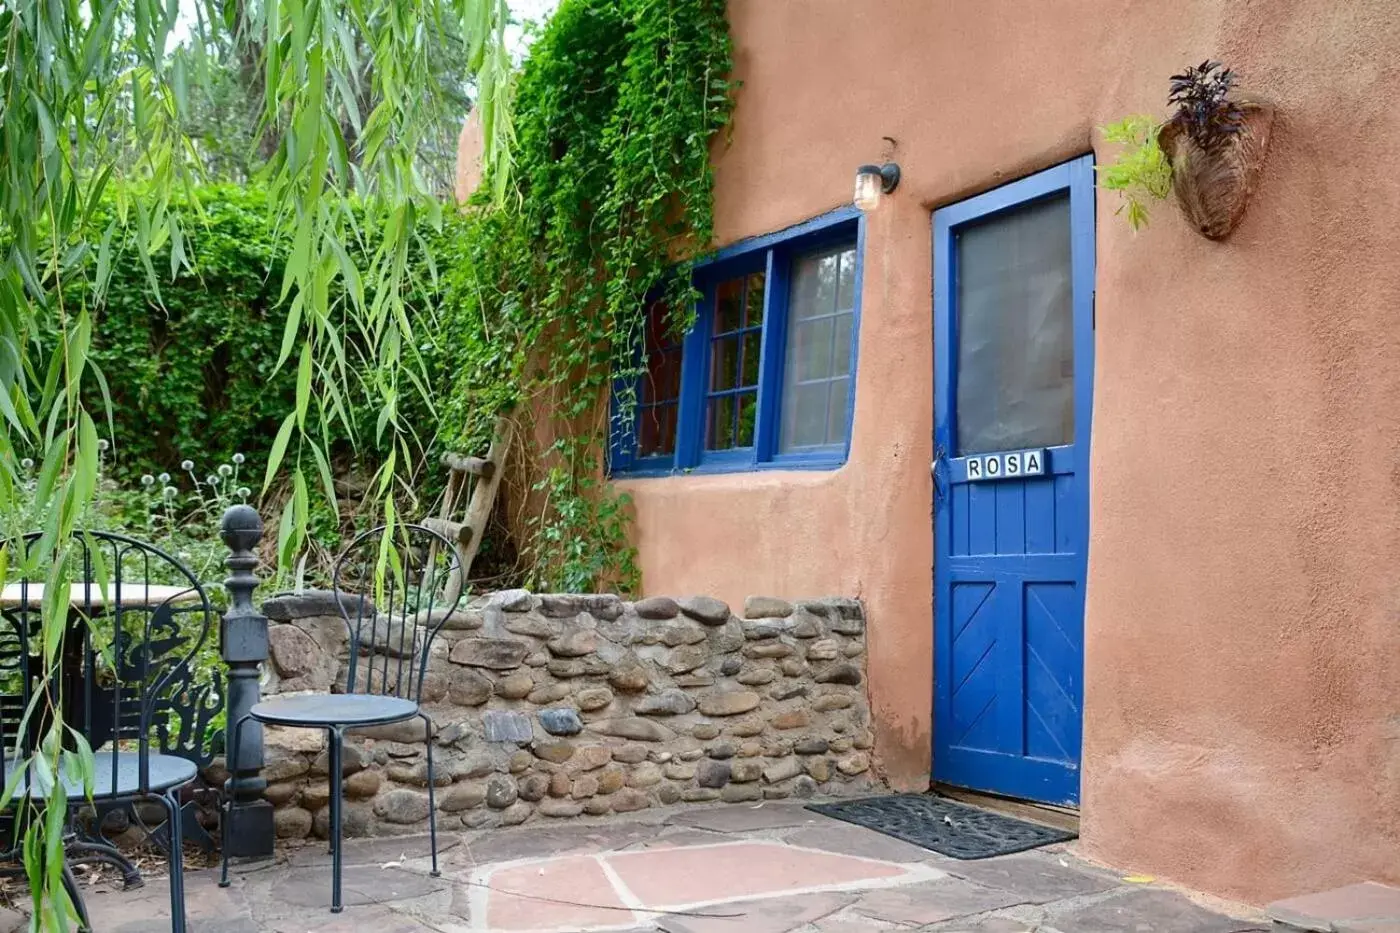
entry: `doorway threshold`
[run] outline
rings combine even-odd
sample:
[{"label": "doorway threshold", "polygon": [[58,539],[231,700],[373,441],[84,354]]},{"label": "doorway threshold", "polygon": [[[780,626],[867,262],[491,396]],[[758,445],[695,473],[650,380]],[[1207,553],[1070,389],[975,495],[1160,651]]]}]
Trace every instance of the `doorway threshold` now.
[{"label": "doorway threshold", "polygon": [[1009,798],[936,783],[931,788],[934,793],[957,802],[1078,834],[1080,821],[1078,809]]}]

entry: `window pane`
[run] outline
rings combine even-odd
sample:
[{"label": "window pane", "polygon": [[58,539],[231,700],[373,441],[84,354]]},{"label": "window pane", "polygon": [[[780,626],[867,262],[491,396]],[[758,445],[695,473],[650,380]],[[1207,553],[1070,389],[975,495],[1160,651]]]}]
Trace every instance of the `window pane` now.
[{"label": "window pane", "polygon": [[854,313],[846,313],[835,318],[834,323],[835,334],[834,339],[831,370],[833,374],[848,375],[850,370]]},{"label": "window pane", "polygon": [[638,413],[639,428],[638,457],[645,457],[674,454],[675,450],[678,406],[673,404],[642,408]]},{"label": "window pane", "polygon": [[817,314],[829,314],[836,309],[836,283],[838,254],[828,252],[799,259],[792,270],[792,277],[798,285],[799,300],[797,310],[798,317],[807,318]]},{"label": "window pane", "polygon": [[826,430],[824,443],[829,444],[843,443],[847,440],[848,426],[848,409],[850,378],[833,379],[829,384],[830,389]]},{"label": "window pane", "polygon": [[791,362],[792,380],[805,381],[828,378],[831,374],[831,360],[833,325],[833,318],[821,318],[816,320],[794,321],[789,358]]},{"label": "window pane", "polygon": [[838,284],[836,300],[836,309],[842,311],[852,311],[855,303],[855,252],[853,248],[840,253],[840,274]]},{"label": "window pane", "polygon": [[738,407],[737,438],[736,447],[752,447],[754,442],[757,408],[757,397],[756,392],[749,392],[738,395]]},{"label": "window pane", "polygon": [[854,318],[856,265],[854,248],[848,245],[799,258],[793,262],[784,375],[780,452],[787,452],[798,448],[842,444],[846,441]]},{"label": "window pane", "polygon": [[738,330],[743,324],[744,277],[724,281],[717,286],[714,333],[719,334]]},{"label": "window pane", "polygon": [[1073,443],[1074,432],[1073,339],[1069,197],[1065,195],[1011,211],[962,229],[956,239],[957,358],[956,417],[958,449],[961,454]]},{"label": "window pane", "polygon": [[819,382],[813,384],[797,385],[790,388],[786,394],[781,449],[785,451],[796,448],[816,446],[824,443],[827,419],[828,382]]},{"label": "window pane", "polygon": [[644,321],[645,337],[645,349],[648,354],[664,349],[670,342],[670,336],[667,331],[667,316],[665,306],[657,301],[649,307]]},{"label": "window pane", "polygon": [[680,348],[659,351],[649,356],[642,386],[641,401],[645,403],[670,401],[679,398],[682,354]]},{"label": "window pane", "polygon": [[759,380],[762,334],[762,330],[753,330],[744,334],[743,341],[743,354],[742,377],[744,386],[756,386]]},{"label": "window pane", "polygon": [[744,323],[744,327],[760,327],[763,322],[764,295],[766,280],[766,274],[761,272],[747,277],[747,294]]},{"label": "window pane", "polygon": [[708,402],[707,435],[706,448],[710,450],[722,450],[734,448],[735,422],[735,397],[731,395],[712,397]]},{"label": "window pane", "polygon": [[717,391],[738,387],[740,341],[738,336],[717,339],[712,342],[711,389]]}]

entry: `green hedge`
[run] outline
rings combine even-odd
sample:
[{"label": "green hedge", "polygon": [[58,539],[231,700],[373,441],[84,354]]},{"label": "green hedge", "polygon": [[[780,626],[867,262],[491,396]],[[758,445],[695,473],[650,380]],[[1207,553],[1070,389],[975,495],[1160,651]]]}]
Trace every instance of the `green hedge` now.
[{"label": "green hedge", "polygon": [[[253,469],[247,479],[256,488],[277,430],[295,401],[295,354],[280,370],[276,368],[287,318],[287,304],[279,301],[283,271],[266,193],[261,188],[220,185],[197,189],[197,209],[184,199],[177,205],[193,266],[172,277],[167,256],[155,259],[159,297],[135,255],[117,255],[104,300],[94,306],[93,356],[105,377],[112,405],[113,470],[124,476],[175,471],[184,458],[204,472],[241,451]],[[351,399],[359,444],[356,454],[371,459],[377,455],[373,407],[367,399]],[[420,294],[411,303],[422,308],[431,300],[429,275],[419,277]],[[350,445],[343,436],[330,438],[330,448],[345,455],[341,467],[348,465]],[[93,412],[102,412],[104,403],[96,384],[88,388]],[[421,399],[404,398],[403,406],[422,409]],[[423,409],[412,423],[428,424],[431,420]],[[423,348],[431,360],[436,347]]]},{"label": "green hedge", "polygon": [[278,426],[294,400],[294,366],[274,373],[287,313],[278,302],[282,270],[273,242],[264,192],[224,185],[198,191],[202,217],[185,208],[185,223],[196,268],[171,279],[168,264],[156,266],[161,279],[159,302],[141,265],[129,254],[116,259],[105,301],[94,312],[93,354],[105,377],[111,396],[115,468],[123,474],[172,471],[187,457],[204,470],[242,451],[252,464],[263,464]]}]

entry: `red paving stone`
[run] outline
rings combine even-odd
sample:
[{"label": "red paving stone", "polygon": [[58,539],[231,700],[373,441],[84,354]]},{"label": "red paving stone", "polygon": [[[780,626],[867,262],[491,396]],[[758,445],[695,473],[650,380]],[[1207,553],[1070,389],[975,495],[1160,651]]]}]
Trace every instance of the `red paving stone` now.
[{"label": "red paving stone", "polygon": [[[490,891],[487,897],[487,929],[500,932],[608,927],[624,927],[633,923],[635,918],[594,856],[569,856],[502,868],[489,876]],[[522,897],[508,892],[522,892]],[[542,892],[549,900],[538,897]]]},{"label": "red paving stone", "polygon": [[655,908],[776,895],[798,889],[817,889],[900,878],[908,874],[903,866],[845,856],[799,849],[773,843],[745,842],[707,847],[684,847],[607,855],[611,868],[641,904]]},{"label": "red paving stone", "polygon": [[[738,909],[735,918],[683,918],[676,930],[768,930],[802,925],[792,912],[799,906],[803,915],[834,889],[871,888],[947,877],[928,866],[912,866],[804,849],[770,841],[734,842],[697,846],[658,847],[645,850],[539,858],[486,869],[476,874],[472,913],[474,929],[513,933],[533,931],[628,929],[653,912],[708,906],[720,913]],[[516,895],[509,892],[542,892],[545,897]],[[845,905],[837,901],[815,917]],[[811,903],[791,897],[801,891]]]}]

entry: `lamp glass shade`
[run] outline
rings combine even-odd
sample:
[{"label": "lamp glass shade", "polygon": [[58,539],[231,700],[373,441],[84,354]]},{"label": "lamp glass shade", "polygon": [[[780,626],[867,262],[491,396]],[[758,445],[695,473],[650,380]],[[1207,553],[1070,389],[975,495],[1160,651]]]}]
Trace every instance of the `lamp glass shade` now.
[{"label": "lamp glass shade", "polygon": [[864,212],[870,212],[879,207],[883,191],[883,180],[878,168],[862,167],[856,173],[853,202],[856,207]]}]

